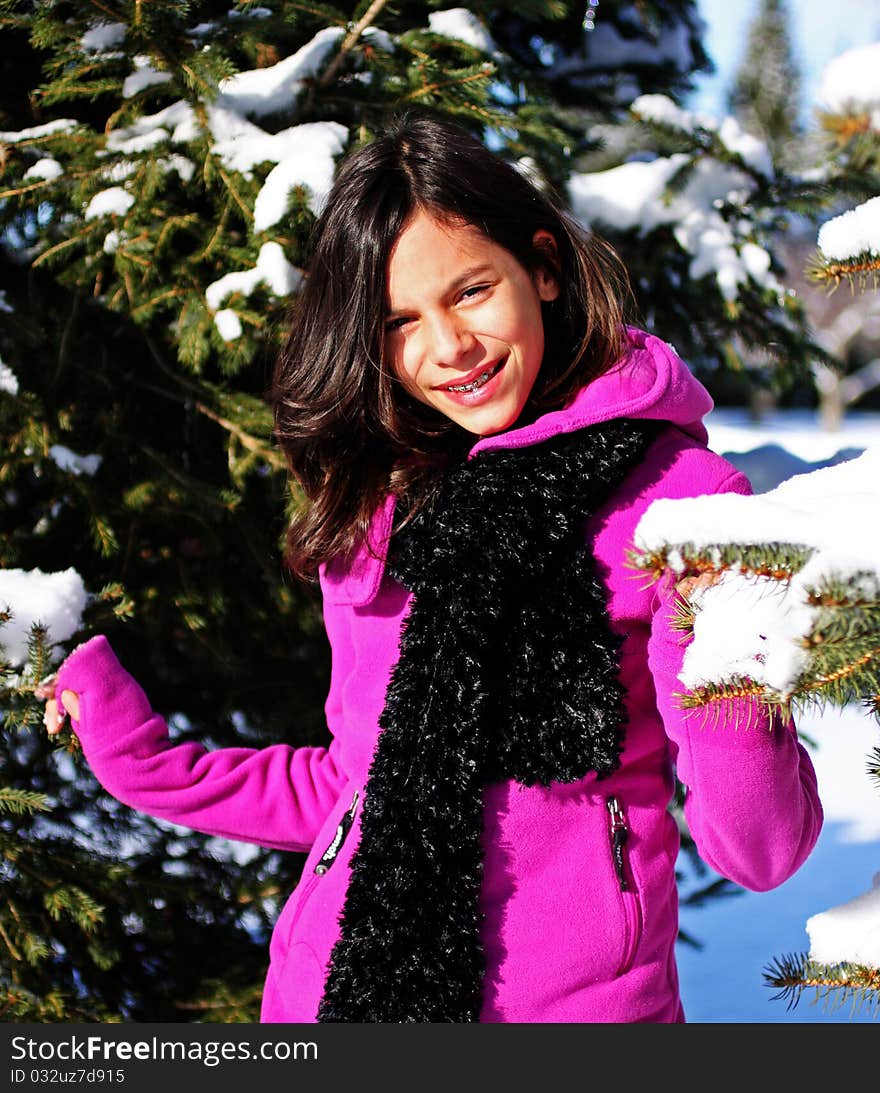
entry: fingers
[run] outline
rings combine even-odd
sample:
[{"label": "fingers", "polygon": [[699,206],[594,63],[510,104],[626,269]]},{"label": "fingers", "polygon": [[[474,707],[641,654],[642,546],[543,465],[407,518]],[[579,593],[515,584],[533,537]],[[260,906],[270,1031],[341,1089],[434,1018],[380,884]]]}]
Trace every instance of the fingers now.
[{"label": "fingers", "polygon": [[711,571],[703,573],[698,576],[690,576],[676,583],[675,588],[679,595],[686,599],[690,599],[697,593],[704,591],[718,582],[722,573]]},{"label": "fingers", "polygon": [[35,686],[34,691],[35,696],[41,699],[50,699],[54,696],[57,676],[56,672],[41,681]]},{"label": "fingers", "polygon": [[77,694],[69,690],[64,690],[61,695],[61,700],[65,710],[69,713],[73,720],[79,721],[80,707],[80,702]]},{"label": "fingers", "polygon": [[55,699],[49,699],[46,704],[43,721],[49,736],[55,736],[60,730],[63,723],[62,718],[59,716],[58,705]]},{"label": "fingers", "polygon": [[66,713],[70,715],[74,720],[79,721],[80,705],[79,697],[76,693],[66,689],[61,696],[62,710],[54,696],[47,699],[43,720],[48,736],[57,735],[63,727]]}]

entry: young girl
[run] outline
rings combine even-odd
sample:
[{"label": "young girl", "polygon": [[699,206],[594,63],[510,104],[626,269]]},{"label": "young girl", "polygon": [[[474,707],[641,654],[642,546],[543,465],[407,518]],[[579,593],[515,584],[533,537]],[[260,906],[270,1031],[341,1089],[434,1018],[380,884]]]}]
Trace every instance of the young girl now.
[{"label": "young girl", "polygon": [[309,274],[272,387],[278,439],[308,502],[288,531],[289,563],[300,576],[319,574],[332,657],[327,747],[205,748],[169,743],[166,726],[100,635],[74,651],[59,670],[46,722],[57,732],[61,702],[99,780],[117,798],[145,812],[212,834],[308,854],[301,880],[276,923],[262,1010],[263,1021],[682,1022],[675,961],[677,825],[667,811],[676,772],[688,789],[684,812],[701,855],[719,873],[752,890],[768,890],[790,877],[810,853],[822,824],[814,771],[793,727],[749,700],[731,701],[711,726],[677,706],[683,637],[669,627],[674,588],[649,588],[624,560],[639,518],[654,499],[750,489],[746,478],[705,446],[709,396],[667,344],[622,322],[623,274],[609,247],[579,229],[521,174],[439,116],[409,115],[346,160],[316,228]]}]

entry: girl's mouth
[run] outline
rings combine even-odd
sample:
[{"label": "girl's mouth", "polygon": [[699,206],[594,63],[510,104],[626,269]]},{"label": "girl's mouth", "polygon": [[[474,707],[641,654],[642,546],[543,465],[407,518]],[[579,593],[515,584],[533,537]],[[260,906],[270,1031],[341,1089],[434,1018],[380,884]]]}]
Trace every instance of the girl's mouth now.
[{"label": "girl's mouth", "polygon": [[505,362],[507,358],[502,358],[493,366],[479,375],[472,381],[465,384],[449,385],[442,389],[452,392],[461,393],[471,392],[478,389],[487,383],[498,373]]}]

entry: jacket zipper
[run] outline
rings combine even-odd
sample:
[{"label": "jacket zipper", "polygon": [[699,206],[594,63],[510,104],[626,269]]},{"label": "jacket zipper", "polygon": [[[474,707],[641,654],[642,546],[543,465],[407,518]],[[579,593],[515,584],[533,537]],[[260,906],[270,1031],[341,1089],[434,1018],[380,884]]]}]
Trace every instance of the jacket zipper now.
[{"label": "jacket zipper", "polygon": [[359,800],[359,793],[355,792],[350,808],[342,817],[332,841],[314,868],[314,873],[322,877],[328,871],[338,854],[353,823]]},{"label": "jacket zipper", "polygon": [[329,869],[339,852],[352,825],[359,800],[359,793],[355,792],[351,805],[338,824],[333,840],[315,866],[311,875],[306,882],[299,897],[299,901],[288,928],[288,938],[290,938],[313,891],[323,876]]},{"label": "jacket zipper", "polygon": [[641,933],[641,911],[637,894],[633,886],[631,870],[628,874],[625,850],[629,835],[629,830],[621,804],[617,797],[611,796],[606,802],[610,818],[610,834],[612,858],[622,902],[624,915],[624,929],[623,952],[617,975],[622,975],[631,968]]}]

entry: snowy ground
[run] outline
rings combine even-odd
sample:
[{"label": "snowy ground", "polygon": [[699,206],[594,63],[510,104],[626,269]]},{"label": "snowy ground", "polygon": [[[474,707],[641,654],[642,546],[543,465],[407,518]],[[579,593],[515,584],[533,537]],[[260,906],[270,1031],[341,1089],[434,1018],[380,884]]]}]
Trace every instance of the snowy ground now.
[{"label": "snowy ground", "polygon": [[[747,893],[682,913],[682,926],[704,944],[700,953],[679,944],[678,956],[685,1010],[689,1022],[805,1023],[852,1022],[880,1022],[880,1008],[866,1005],[854,1013],[849,1003],[835,1010],[806,991],[795,1008],[788,1010],[784,1001],[772,1001],[773,991],[764,984],[763,969],[776,957],[810,949],[804,923],[812,915],[838,905],[867,891],[880,867],[880,795],[865,773],[866,756],[880,741],[880,730],[857,708],[804,715],[798,719],[800,732],[816,744],[811,750],[825,815],[825,826],[812,856],[795,876],[771,893]],[[838,433],[821,433],[810,412],[780,412],[758,425],[749,422],[745,411],[716,411],[709,417],[710,445],[747,471],[757,491],[769,489],[788,476],[857,455],[867,446],[880,444],[880,414],[853,414]]]}]

